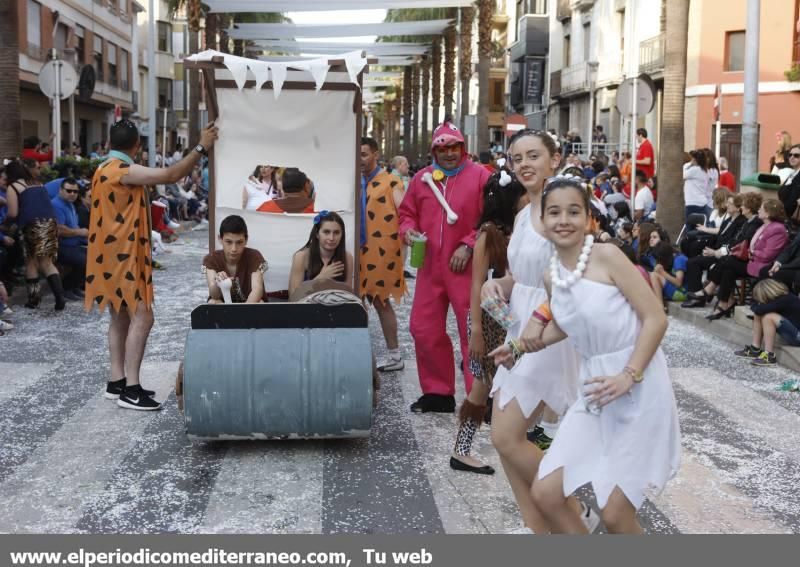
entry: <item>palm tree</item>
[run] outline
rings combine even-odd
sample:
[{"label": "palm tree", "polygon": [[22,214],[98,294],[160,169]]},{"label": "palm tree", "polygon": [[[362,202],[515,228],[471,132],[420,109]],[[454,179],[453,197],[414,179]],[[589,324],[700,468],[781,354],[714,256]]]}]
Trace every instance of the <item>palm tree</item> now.
[{"label": "palm tree", "polygon": [[411,101],[412,105],[411,114],[412,141],[411,145],[412,151],[412,158],[415,162],[419,155],[419,106],[420,84],[420,65],[414,65],[412,68],[412,86]]},{"label": "palm tree", "polygon": [[441,40],[438,38],[433,41],[431,52],[431,95],[432,117],[432,124],[434,129],[439,125],[440,121],[439,112],[441,104],[441,77],[442,73]]},{"label": "palm tree", "polygon": [[444,33],[444,109],[445,117],[452,116],[453,111],[456,74],[456,30],[454,26],[449,26]]},{"label": "palm tree", "polygon": [[412,78],[412,71],[411,66],[406,66],[404,70],[402,94],[402,102],[403,106],[402,110],[403,122],[403,150],[406,155],[410,153],[411,139],[411,116]]},{"label": "palm tree", "polygon": [[420,154],[424,156],[428,152],[429,142],[428,117],[428,109],[430,88],[431,66],[430,56],[424,56],[421,64],[422,68],[421,88],[422,94],[422,115],[421,119],[422,123],[420,143]]},{"label": "palm tree", "polygon": [[[188,49],[190,53],[198,52],[199,42],[200,21],[202,17],[203,9],[200,0],[169,0],[168,7],[170,18],[174,18],[181,12],[185,10],[188,24]],[[196,143],[200,136],[200,115],[199,111],[200,101],[200,75],[198,69],[189,69],[188,74],[189,93],[188,108],[188,132],[190,144]],[[148,72],[155,72],[154,69]]]},{"label": "palm tree", "polygon": [[478,0],[478,82],[479,86],[478,101],[477,134],[477,147],[479,151],[487,150],[489,143],[489,126],[488,122],[489,102],[489,81],[490,61],[492,50],[491,32],[494,0]]},{"label": "palm tree", "polygon": [[678,234],[683,224],[683,216],[684,202],[682,189],[683,181],[682,167],[684,159],[684,121],[689,5],[691,0],[670,0],[666,5],[666,41],[664,81],[664,101],[662,121],[660,163],[658,167],[659,189],[658,216],[659,223],[671,234]]},{"label": "palm tree", "polygon": [[[431,63],[432,95],[431,104],[433,108],[433,125],[439,125],[439,108],[441,104],[441,36],[393,36],[380,38],[379,41],[432,43],[431,56]],[[417,21],[443,19],[452,19],[456,17],[457,10],[453,8],[426,8],[412,9],[391,9],[387,11],[386,22]],[[423,133],[427,128],[427,120],[423,120]]]},{"label": "palm tree", "polygon": [[21,116],[20,109],[19,58],[19,44],[17,32],[18,21],[17,0],[0,0],[0,35],[3,39],[0,43],[0,75],[4,79],[0,83],[0,157],[9,157],[19,154],[22,146]]},{"label": "palm tree", "polygon": [[460,108],[461,106],[460,129],[464,130],[465,117],[469,112],[469,86],[472,73],[472,28],[474,17],[474,7],[462,7],[460,23],[461,27],[460,42],[460,63],[461,97]]}]

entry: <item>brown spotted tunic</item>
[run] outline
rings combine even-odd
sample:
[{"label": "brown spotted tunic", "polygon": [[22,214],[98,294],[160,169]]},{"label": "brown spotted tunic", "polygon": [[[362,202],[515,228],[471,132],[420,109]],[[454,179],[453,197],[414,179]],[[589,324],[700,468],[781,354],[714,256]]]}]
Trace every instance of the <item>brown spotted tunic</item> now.
[{"label": "brown spotted tunic", "polygon": [[398,302],[407,291],[405,279],[402,252],[402,243],[399,238],[399,218],[392,192],[399,184],[402,188],[402,180],[382,170],[367,184],[367,196],[366,219],[367,237],[366,246],[361,248],[360,261],[360,297],[385,299],[392,297]]},{"label": "brown spotted tunic", "polygon": [[97,302],[101,313],[109,303],[117,313],[124,306],[131,312],[135,312],[139,302],[144,301],[145,307],[152,310],[153,298],[151,231],[147,193],[145,187],[122,185],[121,178],[128,173],[129,165],[118,159],[110,159],[97,169],[92,182],[92,206],[90,214],[89,239],[87,254],[85,308],[90,311],[93,303]]}]

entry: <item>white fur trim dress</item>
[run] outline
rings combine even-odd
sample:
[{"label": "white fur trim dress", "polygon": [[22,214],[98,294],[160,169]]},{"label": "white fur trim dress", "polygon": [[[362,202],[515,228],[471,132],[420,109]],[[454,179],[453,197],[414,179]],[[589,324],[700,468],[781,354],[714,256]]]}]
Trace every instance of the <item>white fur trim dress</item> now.
[{"label": "white fur trim dress", "polygon": [[[568,496],[585,483],[592,484],[600,509],[604,508],[613,489],[618,486],[632,504],[639,510],[646,496],[660,492],[668,480],[676,474],[680,465],[681,445],[677,410],[665,357],[659,348],[644,373],[644,380],[624,395],[607,405],[596,415],[587,411],[582,396],[582,384],[591,377],[618,375],[628,363],[642,324],[632,307],[617,287],[583,278],[567,289],[553,287],[551,310],[555,320],[582,357],[580,397],[569,409],[562,421],[555,439],[540,464],[538,477],[543,478],[563,466],[563,493]],[[563,266],[559,266],[562,279],[568,273]]]},{"label": "white fur trim dress", "polygon": [[[524,415],[529,417],[541,400],[561,416],[577,398],[578,355],[570,344],[565,341],[539,352],[525,354],[511,370],[502,367],[498,368],[493,384],[492,395],[503,409],[512,399],[516,399]],[[515,281],[509,304],[516,321],[508,333],[510,337],[519,337],[535,309],[548,299],[543,282],[543,276],[553,253],[552,244],[535,230],[532,223],[530,204],[518,213],[508,249],[509,267]]]}]

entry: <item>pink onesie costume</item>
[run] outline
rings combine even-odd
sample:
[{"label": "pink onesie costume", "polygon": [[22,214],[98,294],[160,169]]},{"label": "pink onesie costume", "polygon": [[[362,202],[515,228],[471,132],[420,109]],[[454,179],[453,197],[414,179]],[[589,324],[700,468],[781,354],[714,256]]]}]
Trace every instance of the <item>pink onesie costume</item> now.
[{"label": "pink onesie costume", "polygon": [[[418,270],[410,322],[410,331],[414,339],[420,384],[423,393],[450,396],[455,394],[455,380],[453,347],[446,331],[448,304],[452,306],[458,325],[463,361],[469,359],[466,323],[470,304],[470,292],[472,273],[471,258],[462,273],[454,273],[449,266],[451,258],[459,246],[466,244],[473,249],[477,234],[476,227],[482,212],[482,190],[490,175],[486,169],[473,163],[465,153],[455,173],[439,181],[434,181],[452,210],[459,216],[454,225],[448,225],[446,214],[429,186],[423,179],[423,173],[435,171],[434,166],[429,166],[419,171],[412,180],[399,210],[400,222],[400,238],[404,239],[407,231],[415,230],[428,236],[424,265]],[[465,142],[457,127],[445,122],[433,134],[432,150],[438,146]],[[473,377],[465,363],[464,368],[465,388],[470,391]]]}]

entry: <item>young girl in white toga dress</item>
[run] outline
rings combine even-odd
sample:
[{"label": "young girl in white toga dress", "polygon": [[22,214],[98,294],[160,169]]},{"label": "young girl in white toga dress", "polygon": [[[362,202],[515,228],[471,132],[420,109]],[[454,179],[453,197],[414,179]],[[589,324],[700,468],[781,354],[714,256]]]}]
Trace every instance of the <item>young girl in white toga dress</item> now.
[{"label": "young girl in white toga dress", "polygon": [[[537,533],[548,533],[550,528],[535,506],[529,492],[543,452],[528,440],[526,433],[547,406],[557,415],[563,415],[577,397],[578,356],[568,344],[563,343],[545,351],[525,355],[512,369],[497,368],[491,392],[494,400],[491,436],[518,505],[526,527]],[[507,301],[517,322],[509,329],[508,338],[520,337],[535,308],[547,299],[543,281],[553,250],[552,245],[545,237],[540,215],[541,193],[546,179],[552,176],[560,163],[560,156],[554,140],[545,132],[522,130],[512,137],[509,147],[509,160],[516,179],[525,187],[531,203],[518,213],[508,249],[509,273],[505,277],[488,281],[483,285],[482,298],[495,297]],[[578,515],[581,511],[578,502],[572,499],[571,504]],[[583,507],[583,516],[591,521],[589,508]]]},{"label": "young girl in white toga dress", "polygon": [[[675,401],[664,354],[658,348],[667,328],[667,319],[641,275],[615,245],[595,244],[587,232],[589,202],[578,180],[557,178],[547,183],[541,198],[542,222],[555,251],[545,277],[552,317],[539,339],[524,338],[521,350],[544,353],[566,337],[582,357],[578,400],[571,406],[562,421],[557,437],[540,463],[531,493],[535,505],[554,533],[587,533],[583,522],[565,498],[587,482],[592,484],[606,529],[611,533],[642,533],[635,514],[649,493],[660,491],[680,466],[680,434]],[[512,348],[505,346],[495,350],[496,362],[509,364]]]}]

